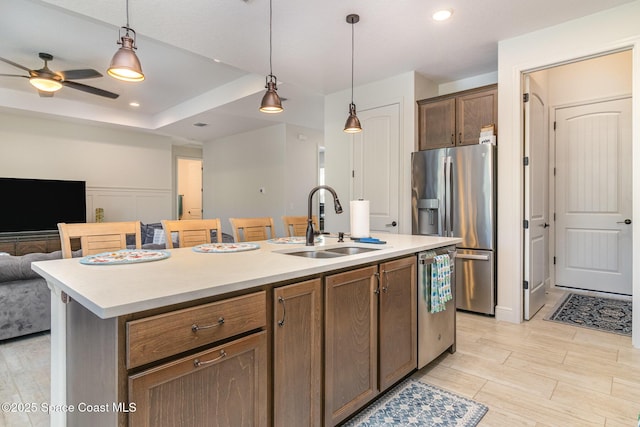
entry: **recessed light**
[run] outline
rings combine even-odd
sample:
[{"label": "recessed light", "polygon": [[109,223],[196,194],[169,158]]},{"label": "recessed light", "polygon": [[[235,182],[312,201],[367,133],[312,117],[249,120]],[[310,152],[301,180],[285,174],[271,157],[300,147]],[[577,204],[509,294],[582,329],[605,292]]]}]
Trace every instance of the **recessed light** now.
[{"label": "recessed light", "polygon": [[138,107],[141,105],[137,102],[131,102],[128,104],[132,107]]},{"label": "recessed light", "polygon": [[432,16],[433,19],[437,21],[443,21],[449,19],[452,15],[454,10],[450,9],[443,9],[435,12]]},{"label": "recessed light", "polygon": [[208,125],[207,123],[198,122],[193,124],[193,125],[197,127],[204,127]]}]

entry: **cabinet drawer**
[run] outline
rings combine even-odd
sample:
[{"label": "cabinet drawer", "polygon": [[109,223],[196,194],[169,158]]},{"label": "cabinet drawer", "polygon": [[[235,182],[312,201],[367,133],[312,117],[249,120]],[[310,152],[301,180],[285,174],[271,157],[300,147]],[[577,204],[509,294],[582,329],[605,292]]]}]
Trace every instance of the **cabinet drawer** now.
[{"label": "cabinet drawer", "polygon": [[229,299],[128,322],[126,326],[127,336],[126,356],[128,369],[135,367],[246,332],[266,326],[266,302],[265,291]]},{"label": "cabinet drawer", "polygon": [[262,331],[184,358],[166,363],[129,377],[129,402],[136,404],[136,410],[129,413],[129,425],[143,427],[168,427],[188,425],[193,426],[266,427],[268,422],[267,401],[267,345],[266,332]]}]

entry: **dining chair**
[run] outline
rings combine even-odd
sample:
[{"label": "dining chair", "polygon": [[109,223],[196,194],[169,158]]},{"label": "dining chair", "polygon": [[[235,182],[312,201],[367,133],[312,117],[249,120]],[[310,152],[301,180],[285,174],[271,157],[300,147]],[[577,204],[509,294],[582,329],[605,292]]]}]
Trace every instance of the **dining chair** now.
[{"label": "dining chair", "polygon": [[127,249],[127,235],[135,235],[135,248],[141,249],[141,225],[139,221],[131,221],[129,222],[80,223],[58,223],[58,228],[60,236],[62,254],[63,258],[72,258],[71,240],[79,238],[82,252],[82,256],[94,255],[99,253]]},{"label": "dining chair", "polygon": [[[300,236],[306,236],[307,220],[307,216],[282,216],[283,221],[285,230],[287,237]],[[314,230],[319,230],[317,216],[313,214],[312,219],[314,227]]]},{"label": "dining chair", "polygon": [[219,217],[214,219],[177,220],[162,220],[162,225],[165,233],[166,247],[169,249],[173,248],[172,232],[177,232],[178,236],[178,247],[191,247],[202,244],[211,243],[211,231],[215,229],[218,243],[222,242],[222,231]]},{"label": "dining chair", "polygon": [[[271,238],[275,238],[275,230],[273,218],[269,217],[263,217],[259,218],[229,218],[233,231],[233,236],[236,242],[251,241],[266,240]],[[268,228],[270,232],[266,232]]]}]

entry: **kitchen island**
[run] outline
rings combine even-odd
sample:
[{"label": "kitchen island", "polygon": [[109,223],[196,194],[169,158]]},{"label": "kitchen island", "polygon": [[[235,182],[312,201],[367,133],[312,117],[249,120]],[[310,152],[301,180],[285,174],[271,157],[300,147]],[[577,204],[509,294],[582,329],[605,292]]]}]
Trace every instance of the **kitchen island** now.
[{"label": "kitchen island", "polygon": [[[348,363],[335,364],[326,351],[357,341],[368,360],[363,371],[358,360],[354,368],[357,379],[367,373],[367,386],[373,389],[364,399],[363,403],[385,390],[378,386],[378,336],[388,336],[378,329],[378,298],[393,294],[393,277],[406,283],[407,295],[396,317],[406,317],[413,338],[408,353],[415,352],[415,253],[456,244],[460,239],[403,235],[379,235],[388,243],[380,245],[351,242],[338,243],[335,238],[326,237],[314,246],[258,242],[259,249],[232,253],[198,253],[189,248],[172,249],[168,258],[156,262],[116,265],[85,265],[74,259],[37,262],[31,267],[46,279],[52,292],[51,425],[127,426],[154,425],[161,419],[169,425],[197,425],[198,418],[219,420],[219,425],[279,425],[278,416],[290,417],[302,409],[309,416],[307,425],[333,425],[350,416],[363,402],[350,402],[331,380],[330,370],[343,369]],[[366,316],[366,343],[339,334],[344,312],[361,309],[353,314]],[[366,252],[321,258],[291,255],[287,252],[316,251],[348,247],[372,249]],[[305,362],[300,364],[280,358],[301,356],[280,347],[290,345],[306,345]],[[292,381],[304,384],[309,393],[292,392]],[[332,391],[338,410],[329,409],[327,392]],[[401,377],[415,369],[415,354],[412,368],[403,367]],[[287,372],[287,367],[305,367],[303,372]],[[284,332],[287,327],[299,329],[298,333]],[[339,371],[339,378],[350,371]]]}]

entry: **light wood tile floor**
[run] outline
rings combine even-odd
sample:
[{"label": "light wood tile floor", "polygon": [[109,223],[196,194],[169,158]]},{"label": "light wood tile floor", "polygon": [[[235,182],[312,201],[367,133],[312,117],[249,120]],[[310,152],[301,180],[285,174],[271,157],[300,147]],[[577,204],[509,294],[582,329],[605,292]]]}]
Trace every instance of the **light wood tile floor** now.
[{"label": "light wood tile floor", "polygon": [[457,350],[455,354],[446,353],[416,374],[424,381],[483,403],[490,408],[479,425],[512,427],[519,426],[553,427],[576,426],[637,427],[640,410],[640,350],[632,347],[631,338],[543,320],[565,292],[554,290],[547,294],[547,303],[531,321],[520,324],[498,322],[494,318],[457,312]]},{"label": "light wood tile floor", "polygon": [[[530,426],[543,427],[588,426],[624,427],[636,427],[640,406],[640,349],[631,348],[631,338],[564,325],[543,320],[563,293],[558,290],[548,293],[548,303],[531,321],[520,324],[497,322],[494,318],[465,313],[457,313],[457,350],[455,354],[446,353],[415,375],[424,381],[486,404],[490,408],[479,426],[504,427]],[[49,401],[50,379],[49,369],[50,339],[48,334],[37,334],[26,338],[0,342],[0,402],[32,403],[41,404]],[[48,426],[49,417],[41,411],[29,413],[11,413],[0,411],[0,426],[13,427]]]}]

